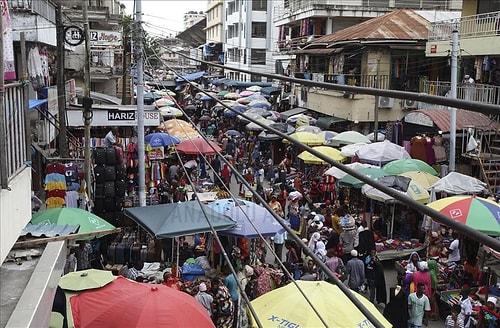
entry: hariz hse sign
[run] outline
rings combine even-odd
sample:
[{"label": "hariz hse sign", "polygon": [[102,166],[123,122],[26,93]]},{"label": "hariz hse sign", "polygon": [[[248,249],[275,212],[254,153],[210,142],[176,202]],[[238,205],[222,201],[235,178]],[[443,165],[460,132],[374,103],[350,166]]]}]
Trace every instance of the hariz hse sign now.
[{"label": "hariz hse sign", "polygon": [[[91,126],[137,126],[137,110],[94,110]],[[68,126],[84,126],[81,110],[67,110]],[[161,116],[159,111],[155,110],[156,111],[144,111],[144,126],[158,126],[160,123],[160,118]]]},{"label": "hariz hse sign", "polygon": [[120,47],[122,44],[122,33],[113,31],[95,30],[90,30],[90,42],[91,46],[106,46]]}]

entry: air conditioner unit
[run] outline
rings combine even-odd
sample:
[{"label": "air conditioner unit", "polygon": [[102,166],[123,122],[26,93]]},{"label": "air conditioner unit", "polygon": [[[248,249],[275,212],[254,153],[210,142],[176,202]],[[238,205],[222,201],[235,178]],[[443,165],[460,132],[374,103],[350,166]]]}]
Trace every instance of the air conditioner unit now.
[{"label": "air conditioner unit", "polygon": [[407,99],[403,100],[403,109],[418,109],[418,105],[419,105],[417,101],[413,100],[412,100]]},{"label": "air conditioner unit", "polygon": [[394,105],[394,99],[389,97],[382,96],[378,98],[378,107],[381,108],[392,108]]}]

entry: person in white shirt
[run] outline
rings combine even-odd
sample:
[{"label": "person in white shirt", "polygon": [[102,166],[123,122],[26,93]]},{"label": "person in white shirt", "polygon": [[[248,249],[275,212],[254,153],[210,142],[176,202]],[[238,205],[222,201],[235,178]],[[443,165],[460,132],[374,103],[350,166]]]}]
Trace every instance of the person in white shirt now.
[{"label": "person in white shirt", "polygon": [[206,284],[202,282],[202,283],[199,284],[198,288],[199,292],[195,295],[195,299],[206,309],[210,317],[212,317],[212,307],[213,299],[212,295],[211,295],[207,293],[207,288]]},{"label": "person in white shirt", "polygon": [[453,237],[453,241],[451,243],[449,247],[449,251],[448,260],[451,262],[459,263],[461,259],[459,245],[458,233],[457,232],[453,232],[452,237]]},{"label": "person in white shirt", "polygon": [[117,144],[117,139],[119,135],[119,131],[118,127],[113,127],[106,135],[103,142],[103,147],[111,147]]},{"label": "person in white shirt", "polygon": [[408,323],[410,328],[421,328],[423,325],[428,326],[428,317],[431,310],[429,298],[424,294],[425,286],[423,283],[418,283],[416,292],[412,293],[408,296],[408,304],[409,318]]}]

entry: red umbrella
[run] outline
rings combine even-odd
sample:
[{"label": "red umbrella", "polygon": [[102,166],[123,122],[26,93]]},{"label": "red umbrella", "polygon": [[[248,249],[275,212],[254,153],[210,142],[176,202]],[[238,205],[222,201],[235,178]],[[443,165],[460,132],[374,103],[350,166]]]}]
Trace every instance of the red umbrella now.
[{"label": "red umbrella", "polygon": [[176,147],[178,151],[187,154],[198,154],[202,153],[208,155],[213,155],[217,153],[223,151],[215,142],[207,140],[203,138],[192,138],[181,142]]},{"label": "red umbrella", "polygon": [[183,292],[168,287],[164,285],[154,285],[135,282],[119,276],[111,283],[100,289],[85,292],[70,298],[75,328],[93,327],[91,328],[124,327],[214,327],[206,309],[191,296]]}]

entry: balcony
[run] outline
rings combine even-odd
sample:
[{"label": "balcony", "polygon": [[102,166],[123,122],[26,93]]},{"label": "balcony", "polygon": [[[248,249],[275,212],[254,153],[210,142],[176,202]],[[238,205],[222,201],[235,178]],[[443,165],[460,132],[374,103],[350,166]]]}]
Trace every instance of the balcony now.
[{"label": "balcony", "polygon": [[292,54],[293,52],[298,50],[314,40],[314,39],[324,36],[322,35],[312,35],[308,36],[304,36],[293,38],[289,40],[282,40],[275,43],[275,54]]},{"label": "balcony", "polygon": [[451,37],[452,31],[457,30],[459,34],[459,39],[465,39],[487,37],[491,37],[500,35],[500,12],[492,12],[488,13],[470,16],[466,16],[456,19],[435,22],[430,24],[428,42],[445,41],[450,41]]},{"label": "balcony", "polygon": [[123,75],[123,51],[120,49],[114,49],[110,48],[102,49],[95,48],[91,50],[90,56],[91,60],[90,67],[90,72],[93,79],[103,79],[110,78],[114,76],[119,76]]},{"label": "balcony", "polygon": [[45,0],[7,0],[9,8],[13,11],[26,12],[32,13],[40,16],[44,18],[53,23],[55,23],[56,17],[55,11],[55,7],[50,0]]},{"label": "balcony", "polygon": [[[500,87],[498,86],[486,84],[465,84],[459,83],[457,87],[457,99],[463,100],[474,101],[490,104],[500,105]],[[421,92],[433,95],[442,96],[447,96],[451,88],[451,82],[435,81],[424,81],[422,85],[423,89]],[[435,108],[436,104],[431,106]]]}]

